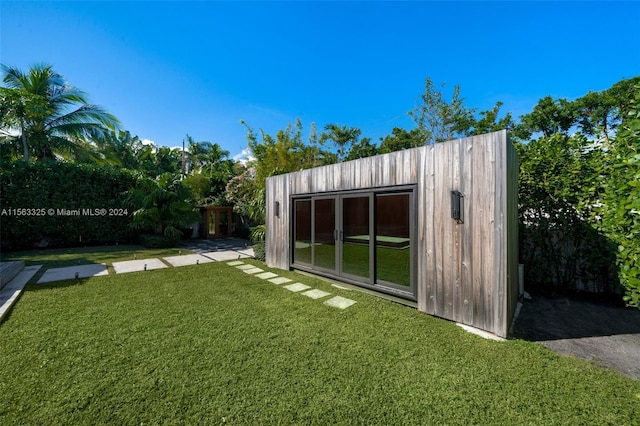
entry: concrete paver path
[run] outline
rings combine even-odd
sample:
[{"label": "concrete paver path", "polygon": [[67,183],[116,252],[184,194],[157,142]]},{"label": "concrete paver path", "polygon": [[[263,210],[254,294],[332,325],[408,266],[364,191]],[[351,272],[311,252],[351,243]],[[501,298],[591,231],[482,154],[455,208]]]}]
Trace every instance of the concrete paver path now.
[{"label": "concrete paver path", "polygon": [[33,266],[27,266],[20,272],[0,290],[0,321],[6,316],[12,306],[17,300],[24,288],[26,284],[38,271],[41,267],[41,265],[35,265]]},{"label": "concrete paver path", "polygon": [[181,255],[168,257],[164,257],[163,260],[169,263],[175,267],[193,265],[213,262],[214,260],[210,258],[203,255],[197,254],[187,254],[185,255]]},{"label": "concrete paver path", "polygon": [[159,259],[155,258],[150,259],[133,260],[129,261],[115,262],[114,261],[112,265],[116,273],[122,273],[137,272],[147,270],[167,268],[168,266]]},{"label": "concrete paver path", "polygon": [[101,276],[108,275],[108,270],[106,264],[84,264],[86,265],[81,265],[57,268],[52,268],[45,271],[38,281],[37,284],[59,281],[68,280],[78,278],[86,278],[94,276]]}]

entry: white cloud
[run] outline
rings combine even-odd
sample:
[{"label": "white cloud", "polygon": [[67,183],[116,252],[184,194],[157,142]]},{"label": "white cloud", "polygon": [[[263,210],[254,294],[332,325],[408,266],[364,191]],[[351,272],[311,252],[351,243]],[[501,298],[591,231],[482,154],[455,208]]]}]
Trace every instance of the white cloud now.
[{"label": "white cloud", "polygon": [[144,145],[149,145],[154,147],[156,146],[155,142],[149,139],[142,139],[141,143]]},{"label": "white cloud", "polygon": [[249,161],[251,161],[255,159],[255,158],[251,156],[249,148],[245,148],[239,153],[236,154],[231,158],[235,161],[245,164]]}]

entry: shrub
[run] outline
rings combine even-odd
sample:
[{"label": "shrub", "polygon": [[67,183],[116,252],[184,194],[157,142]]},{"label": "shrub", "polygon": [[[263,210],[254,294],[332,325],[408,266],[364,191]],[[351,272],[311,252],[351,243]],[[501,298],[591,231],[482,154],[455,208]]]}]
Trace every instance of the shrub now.
[{"label": "shrub", "polygon": [[253,246],[254,256],[256,260],[259,260],[264,262],[266,260],[265,245],[265,241],[261,241],[256,243]]},{"label": "shrub", "polygon": [[249,239],[251,232],[250,228],[243,226],[237,228],[235,234],[238,238]]}]

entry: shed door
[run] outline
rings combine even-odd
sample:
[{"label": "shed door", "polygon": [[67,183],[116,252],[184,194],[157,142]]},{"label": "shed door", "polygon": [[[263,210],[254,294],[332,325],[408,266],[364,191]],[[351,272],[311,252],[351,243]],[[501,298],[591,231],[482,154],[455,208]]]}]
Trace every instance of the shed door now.
[{"label": "shed door", "polygon": [[371,204],[373,198],[371,194],[360,194],[356,195],[345,195],[340,197],[341,208],[340,213],[341,222],[339,226],[340,242],[339,240],[340,264],[339,274],[341,276],[366,283],[370,281],[373,265],[371,261],[373,257],[373,248],[370,237],[372,230],[372,208]]},{"label": "shed door", "polygon": [[416,290],[414,275],[415,259],[415,221],[413,191],[388,191],[363,191],[330,195],[312,196],[293,200],[294,215],[293,226],[293,251],[292,266],[313,271],[350,282],[415,300]]}]

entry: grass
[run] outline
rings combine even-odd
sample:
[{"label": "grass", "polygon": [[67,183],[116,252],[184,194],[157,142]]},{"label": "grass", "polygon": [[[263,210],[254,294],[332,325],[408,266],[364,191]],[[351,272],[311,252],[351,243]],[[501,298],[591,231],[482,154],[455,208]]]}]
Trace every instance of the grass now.
[{"label": "grass", "polygon": [[0,396],[0,424],[281,424],[592,424],[631,425],[640,423],[640,383],[581,360],[557,355],[541,345],[516,340],[495,343],[467,333],[451,323],[361,292],[338,290],[326,282],[292,272],[273,270],[278,274],[359,302],[343,312],[247,274],[221,263],[205,264],[29,287],[0,327]]}]

